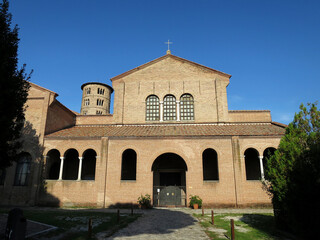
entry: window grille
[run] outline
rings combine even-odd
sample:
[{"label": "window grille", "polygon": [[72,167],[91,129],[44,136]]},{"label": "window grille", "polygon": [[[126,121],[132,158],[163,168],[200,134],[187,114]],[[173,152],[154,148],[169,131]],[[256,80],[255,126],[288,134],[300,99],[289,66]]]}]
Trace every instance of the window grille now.
[{"label": "window grille", "polygon": [[146,101],[146,121],[158,121],[160,118],[159,99],[157,96],[153,95],[152,95],[148,97]]},{"label": "window grille", "polygon": [[188,94],[185,94],[181,96],[180,101],[180,116],[181,120],[194,120],[194,101],[192,95]]},{"label": "window grille", "polygon": [[163,120],[165,121],[176,120],[176,98],[172,95],[167,95],[164,99],[164,111]]}]

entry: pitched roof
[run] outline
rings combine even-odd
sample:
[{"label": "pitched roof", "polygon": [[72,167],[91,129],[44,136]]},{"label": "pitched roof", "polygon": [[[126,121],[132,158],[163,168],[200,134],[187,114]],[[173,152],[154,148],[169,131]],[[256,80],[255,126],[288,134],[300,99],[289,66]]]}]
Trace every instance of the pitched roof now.
[{"label": "pitched roof", "polygon": [[91,138],[102,137],[165,137],[208,136],[282,136],[285,132],[285,128],[281,126],[271,123],[257,123],[235,124],[218,124],[157,124],[127,125],[86,125],[76,126],[53,133],[45,136],[46,139],[55,138],[80,138],[87,137]]},{"label": "pitched roof", "polygon": [[47,91],[53,93],[57,98],[58,94],[57,93],[45,88],[38,85],[29,81],[28,81],[30,85],[36,88]]},{"label": "pitched roof", "polygon": [[219,74],[223,75],[229,78],[232,76],[228,74],[222,72],[205,66],[188,60],[171,54],[167,54],[163,56],[151,61],[137,67],[121,74],[111,78],[111,81],[113,81],[124,77],[142,69],[147,67],[164,59],[168,58],[172,58],[179,61],[189,63],[198,67],[204,68],[213,72]]}]

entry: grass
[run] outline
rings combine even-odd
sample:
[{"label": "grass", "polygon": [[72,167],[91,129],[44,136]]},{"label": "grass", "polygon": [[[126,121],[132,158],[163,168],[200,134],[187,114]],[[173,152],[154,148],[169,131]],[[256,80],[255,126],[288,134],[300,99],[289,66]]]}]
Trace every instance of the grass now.
[{"label": "grass", "polygon": [[278,234],[274,224],[274,219],[273,214],[215,214],[214,219],[214,227],[211,223],[211,214],[202,216],[201,214],[193,214],[199,221],[203,228],[204,227],[207,234],[211,239],[218,240],[222,240],[231,239],[231,234],[230,219],[234,219],[235,231],[235,239],[238,240],[278,240],[285,239]]},{"label": "grass", "polygon": [[[92,218],[93,227],[92,228],[92,236],[99,232],[106,231],[111,235],[118,230],[125,227],[130,223],[136,220],[140,215],[138,214],[131,215],[129,214],[124,215],[120,214],[120,221],[118,224],[117,217],[117,213],[109,213],[85,210],[83,209],[73,210],[75,209],[65,210],[58,209],[50,210],[35,210],[27,209],[23,210],[25,218],[35,221],[51,225],[58,227],[58,229],[50,231],[42,235],[41,234],[41,239],[48,239],[55,236],[61,236],[60,239],[77,240],[96,239],[93,237],[88,239],[88,224],[89,218]],[[4,209],[0,209],[0,213],[7,213],[9,210]],[[29,238],[31,240],[34,238]]]}]

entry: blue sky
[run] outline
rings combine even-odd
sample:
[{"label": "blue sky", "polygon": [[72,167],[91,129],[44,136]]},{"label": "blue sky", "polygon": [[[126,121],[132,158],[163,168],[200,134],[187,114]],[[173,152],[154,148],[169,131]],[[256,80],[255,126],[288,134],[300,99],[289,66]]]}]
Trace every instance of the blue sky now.
[{"label": "blue sky", "polygon": [[72,110],[79,112],[81,105],[81,85],[86,82],[96,81],[111,84],[109,79],[128,70],[164,55],[168,47],[163,43],[168,40],[172,41],[171,50],[173,54],[232,75],[227,91],[229,110],[271,110],[273,121],[289,123],[292,119],[300,104],[319,100],[320,76],[320,1],[284,1],[240,0],[236,1],[194,0],[145,1],[121,0],[114,1],[100,0],[15,0],[10,2],[10,11],[13,15],[13,23],[20,27],[19,64],[27,63],[27,70],[35,70],[30,81],[58,93],[58,100]]}]

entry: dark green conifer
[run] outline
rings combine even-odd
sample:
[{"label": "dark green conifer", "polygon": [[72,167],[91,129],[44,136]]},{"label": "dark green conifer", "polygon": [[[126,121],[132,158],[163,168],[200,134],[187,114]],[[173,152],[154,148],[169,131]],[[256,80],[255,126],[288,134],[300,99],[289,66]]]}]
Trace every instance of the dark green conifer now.
[{"label": "dark green conifer", "polygon": [[316,239],[319,237],[320,215],[320,207],[319,203],[320,189],[320,112],[317,108],[317,103],[309,104],[307,108],[302,104],[300,107],[300,112],[295,114],[293,122],[287,127],[285,135],[281,140],[278,148],[274,155],[267,160],[266,172],[268,176],[268,180],[265,184],[272,198],[273,206],[275,210],[275,218],[278,227],[291,231],[299,235],[304,239]]},{"label": "dark green conifer", "polygon": [[10,166],[12,162],[16,160],[17,154],[22,144],[20,137],[21,135],[21,130],[24,124],[24,118],[25,104],[27,99],[29,86],[28,79],[31,77],[25,73],[25,65],[20,69],[18,69],[18,59],[17,55],[19,39],[18,36],[18,27],[16,26],[11,30],[11,23],[12,15],[8,12],[9,4],[8,0],[4,0],[0,5],[0,170]]}]

